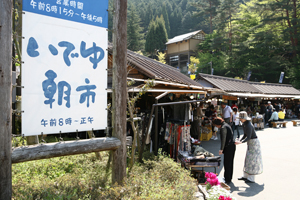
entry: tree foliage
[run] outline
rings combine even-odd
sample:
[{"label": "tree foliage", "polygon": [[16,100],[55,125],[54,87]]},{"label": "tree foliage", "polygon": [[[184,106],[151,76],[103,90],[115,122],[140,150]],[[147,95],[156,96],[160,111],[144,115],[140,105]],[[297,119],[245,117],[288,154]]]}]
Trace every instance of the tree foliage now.
[{"label": "tree foliage", "polygon": [[[281,72],[285,72],[283,83],[291,83],[300,89],[300,71],[299,67],[300,61],[299,53],[300,25],[300,4],[298,0],[129,0],[128,3],[135,6],[138,15],[140,19],[141,32],[149,38],[145,45],[145,51],[150,53],[156,56],[156,50],[161,50],[165,48],[162,42],[155,41],[155,36],[160,37],[165,34],[157,30],[155,26],[157,19],[163,16],[166,32],[169,39],[179,35],[202,29],[207,34],[206,39],[203,43],[199,45],[199,50],[195,53],[200,62],[197,71],[204,73],[210,73],[210,63],[212,60],[214,70],[214,74],[232,77],[238,77],[245,78],[250,70],[252,73],[250,80],[273,82],[277,82]],[[128,13],[130,13],[133,6],[128,6]]]},{"label": "tree foliage", "polygon": [[132,50],[133,51],[138,51],[142,49],[144,49],[144,42],[145,44],[144,35],[142,32],[142,28],[140,26],[140,18],[138,15],[134,6],[132,6],[132,7],[129,13],[128,12],[127,27],[127,43],[128,49]]},{"label": "tree foliage", "polygon": [[158,61],[164,64],[166,64],[166,59],[165,61],[166,53],[158,52],[157,57],[158,57]]},{"label": "tree foliage", "polygon": [[154,55],[156,51],[161,51],[165,49],[165,44],[167,41],[167,32],[165,26],[164,20],[162,14],[160,17],[156,17],[155,21],[152,20],[150,23],[146,39],[146,43],[145,48],[146,52],[148,52],[152,55]]}]

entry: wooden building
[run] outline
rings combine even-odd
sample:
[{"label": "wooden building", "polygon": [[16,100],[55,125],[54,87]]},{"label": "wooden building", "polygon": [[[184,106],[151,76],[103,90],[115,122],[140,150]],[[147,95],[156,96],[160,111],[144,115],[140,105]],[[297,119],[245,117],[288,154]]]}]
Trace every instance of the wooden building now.
[{"label": "wooden building", "polygon": [[191,32],[186,34],[180,35],[168,40],[166,44],[166,60],[169,65],[178,68],[181,72],[185,73],[188,71],[187,64],[190,63],[190,56],[195,56],[196,54],[197,47],[200,42],[204,40],[205,34],[202,30],[198,30],[198,31]]}]

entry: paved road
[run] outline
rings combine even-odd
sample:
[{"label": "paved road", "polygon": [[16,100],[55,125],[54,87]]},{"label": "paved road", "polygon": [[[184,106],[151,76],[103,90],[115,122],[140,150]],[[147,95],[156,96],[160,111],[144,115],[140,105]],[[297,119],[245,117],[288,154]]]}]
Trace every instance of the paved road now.
[{"label": "paved road", "polygon": [[[262,174],[256,176],[256,183],[247,183],[237,180],[237,178],[242,176],[244,161],[246,153],[246,144],[237,145],[234,163],[234,172],[232,182],[230,185],[233,196],[240,200],[248,199],[249,200],[253,199],[258,200],[274,200],[299,199],[300,190],[298,180],[300,180],[300,157],[298,153],[300,152],[300,126],[294,128],[291,121],[287,123],[287,128],[267,128],[263,130],[258,130],[257,134],[261,144],[264,170]],[[220,140],[215,141],[206,141],[202,142],[203,147],[212,153],[217,154],[220,146]],[[224,173],[223,165],[222,164],[217,171],[222,177]]]}]

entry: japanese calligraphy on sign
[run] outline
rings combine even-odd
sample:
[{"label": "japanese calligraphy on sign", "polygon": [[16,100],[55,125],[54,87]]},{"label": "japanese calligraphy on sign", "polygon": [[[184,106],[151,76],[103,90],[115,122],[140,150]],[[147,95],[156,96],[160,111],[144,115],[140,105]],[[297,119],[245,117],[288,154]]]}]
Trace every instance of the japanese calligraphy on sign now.
[{"label": "japanese calligraphy on sign", "polygon": [[107,86],[107,55],[105,50],[107,49],[107,18],[108,0],[99,0],[95,1],[83,0],[23,0],[23,30],[22,57],[24,63],[22,67],[22,84],[24,87],[22,91],[22,109],[24,112],[22,115],[22,133],[27,136],[32,135],[47,134],[63,132],[86,131],[90,130],[105,129],[107,125],[107,114],[106,110],[107,100],[107,93],[105,89]]}]

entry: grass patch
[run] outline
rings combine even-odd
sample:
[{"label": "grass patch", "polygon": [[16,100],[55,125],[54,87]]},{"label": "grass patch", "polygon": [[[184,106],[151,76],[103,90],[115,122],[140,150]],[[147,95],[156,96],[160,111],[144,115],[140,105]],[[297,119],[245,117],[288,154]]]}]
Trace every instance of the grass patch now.
[{"label": "grass patch", "polygon": [[177,163],[171,159],[161,155],[157,156],[153,156],[142,164],[136,163],[126,179],[123,186],[116,185],[112,185],[111,180],[111,170],[106,174],[106,165],[108,158],[108,152],[102,152],[102,161],[98,160],[94,154],[87,154],[55,158],[14,164],[12,168],[13,199],[107,199],[191,199],[196,189],[196,180],[191,177],[189,171],[185,170]]}]

